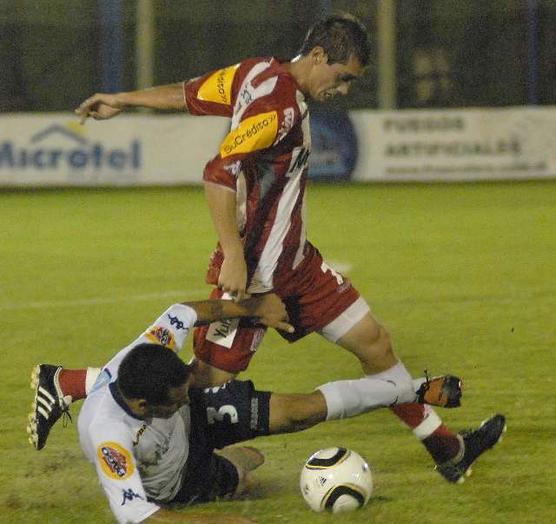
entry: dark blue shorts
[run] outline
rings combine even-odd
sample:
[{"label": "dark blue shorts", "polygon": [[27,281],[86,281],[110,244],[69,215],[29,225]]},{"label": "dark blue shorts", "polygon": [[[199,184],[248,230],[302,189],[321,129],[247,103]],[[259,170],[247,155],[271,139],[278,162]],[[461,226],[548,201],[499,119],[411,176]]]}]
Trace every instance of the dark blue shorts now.
[{"label": "dark blue shorts", "polygon": [[239,480],[236,468],[230,461],[214,453],[214,449],[219,449],[229,445],[252,439],[269,433],[269,405],[271,393],[256,391],[252,382],[233,380],[220,387],[190,390],[191,410],[191,432],[189,440],[190,448],[185,470],[184,480],[178,493],[171,502],[185,505],[212,501],[233,494],[237,487]]}]

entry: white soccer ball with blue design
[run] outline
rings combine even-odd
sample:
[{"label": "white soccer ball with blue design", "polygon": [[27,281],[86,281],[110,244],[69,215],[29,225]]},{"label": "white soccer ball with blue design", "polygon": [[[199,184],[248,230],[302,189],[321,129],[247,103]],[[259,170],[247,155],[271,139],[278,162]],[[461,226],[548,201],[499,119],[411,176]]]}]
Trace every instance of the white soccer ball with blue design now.
[{"label": "white soccer ball with blue design", "polygon": [[334,447],[318,451],[309,457],[302,469],[300,480],[300,489],[305,500],[312,510],[317,512],[328,511],[335,513],[350,511],[363,507],[368,503],[373,489],[373,482],[371,470],[367,462],[357,453],[349,449],[338,447]]}]

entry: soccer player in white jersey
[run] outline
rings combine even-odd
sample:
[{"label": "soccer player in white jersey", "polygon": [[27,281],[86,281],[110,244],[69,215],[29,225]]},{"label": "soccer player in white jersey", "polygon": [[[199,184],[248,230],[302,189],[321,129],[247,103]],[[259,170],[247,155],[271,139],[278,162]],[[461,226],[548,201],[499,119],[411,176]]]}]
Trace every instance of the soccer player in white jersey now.
[{"label": "soccer player in white jersey", "polygon": [[[354,80],[361,76],[370,59],[371,49],[366,28],[351,15],[333,15],[315,24],[309,31],[297,56],[288,62],[270,57],[249,58],[241,62],[187,81],[146,90],[112,94],[96,94],[84,101],[76,111],[83,121],[88,117],[103,120],[116,116],[127,106],[183,111],[195,115],[217,115],[231,118],[231,129],[214,158],[207,163],[203,176],[208,203],[218,236],[219,243],[209,265],[207,281],[216,286],[211,296],[216,298],[228,293],[239,299],[248,294],[274,292],[284,300],[295,332],[282,334],[290,343],[314,331],[358,357],[366,376],[410,384],[413,378],[394,353],[388,332],[375,318],[365,300],[345,277],[332,269],[307,239],[303,210],[308,161],[311,145],[308,97],[325,103],[338,95],[347,95]],[[194,349],[197,359],[196,384],[221,384],[246,369],[266,330],[244,319],[223,326],[217,323],[197,329]],[[415,403],[393,407],[392,411],[409,426],[431,455],[440,473],[451,482],[457,482],[465,473],[457,465],[465,451],[462,438],[448,428],[430,407]],[[440,378],[430,384],[440,390],[454,390],[445,397],[458,396],[459,384],[446,382]],[[488,421],[488,425],[493,432],[501,431],[495,421]]]},{"label": "soccer player in white jersey", "polygon": [[[113,513],[119,522],[165,521],[214,522],[213,517],[180,513],[166,507],[175,504],[187,505],[210,501],[244,492],[250,487],[250,472],[263,463],[264,457],[254,448],[226,447],[262,435],[299,431],[323,421],[355,416],[379,407],[410,402],[438,403],[424,378],[413,381],[410,386],[368,377],[355,380],[328,383],[307,394],[286,395],[256,390],[251,382],[232,380],[219,387],[192,390],[193,367],[184,363],[177,355],[194,325],[233,317],[249,317],[279,329],[291,330],[282,302],[273,294],[237,302],[218,300],[175,304],[168,309],[137,339],[118,353],[102,368],[81,409],[78,421],[80,443],[85,455],[94,466]],[[467,439],[467,460],[469,464],[486,448],[495,444],[490,433],[483,432]],[[216,522],[248,522],[240,517],[219,515]],[[504,418],[498,414],[498,424],[504,424]]]},{"label": "soccer player in white jersey", "polygon": [[[176,354],[181,349],[190,330],[196,322],[246,315],[283,329],[292,329],[283,320],[286,316],[284,307],[276,296],[267,295],[261,299],[251,299],[235,304],[229,301],[207,301],[188,304],[175,304],[163,313],[138,339],[118,353],[102,369],[80,412],[78,426],[81,445],[86,456],[94,465],[113,512],[119,522],[140,522],[150,517],[151,521],[184,520],[191,522],[220,522],[205,516],[183,515],[160,507],[172,503],[190,504],[195,501],[202,502],[244,490],[247,471],[263,463],[261,455],[252,449],[242,448],[227,454],[234,462],[213,453],[214,447],[223,447],[225,442],[209,440],[216,428],[221,428],[221,416],[237,408],[228,404],[211,404],[212,411],[204,405],[207,399],[215,398],[226,399],[233,386],[220,393],[191,392],[193,403],[191,409],[189,389],[193,368],[182,362]],[[242,390],[253,397],[253,403],[258,401],[251,385],[242,385]],[[251,522],[240,517],[226,516],[229,522]],[[242,431],[251,431],[242,425]]]}]

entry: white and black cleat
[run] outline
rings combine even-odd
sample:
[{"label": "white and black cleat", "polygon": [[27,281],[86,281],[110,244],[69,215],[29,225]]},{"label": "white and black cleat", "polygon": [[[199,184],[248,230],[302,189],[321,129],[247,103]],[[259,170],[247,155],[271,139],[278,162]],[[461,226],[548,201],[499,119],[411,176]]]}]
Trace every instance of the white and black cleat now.
[{"label": "white and black cleat", "polygon": [[437,471],[448,481],[452,483],[463,483],[467,477],[471,475],[472,471],[471,467],[478,457],[501,441],[507,428],[505,418],[503,415],[498,414],[482,422],[479,428],[475,430],[466,430],[459,433],[458,436],[462,443],[462,448],[459,454],[452,459],[436,466]]},{"label": "white and black cleat", "polygon": [[39,364],[33,369],[31,377],[31,387],[35,392],[35,396],[32,405],[32,411],[28,417],[27,432],[29,436],[28,440],[37,450],[41,450],[45,446],[50,430],[55,423],[63,416],[67,417],[71,422],[71,416],[68,409],[71,402],[71,397],[64,397],[58,383],[58,376],[63,367],[47,364]]}]

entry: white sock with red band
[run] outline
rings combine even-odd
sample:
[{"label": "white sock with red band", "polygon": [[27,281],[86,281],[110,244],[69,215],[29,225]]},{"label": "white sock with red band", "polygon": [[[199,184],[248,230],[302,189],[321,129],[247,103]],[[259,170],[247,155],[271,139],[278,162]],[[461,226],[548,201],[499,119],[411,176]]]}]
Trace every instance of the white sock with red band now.
[{"label": "white sock with red band", "polygon": [[340,419],[354,416],[377,408],[391,406],[397,404],[416,402],[416,390],[423,383],[424,379],[413,380],[403,364],[399,361],[395,366],[383,372],[358,379],[331,382],[318,387],[325,398],[327,405],[327,420]]},{"label": "white sock with red band", "polygon": [[95,383],[101,371],[101,369],[100,368],[96,368],[88,367],[87,370],[85,384],[85,394],[87,395],[90,393],[91,389]]},{"label": "white sock with red band", "polygon": [[424,405],[424,417],[422,422],[418,425],[412,429],[415,436],[420,440],[424,440],[430,436],[442,425],[442,421],[433,409],[429,405]]}]

